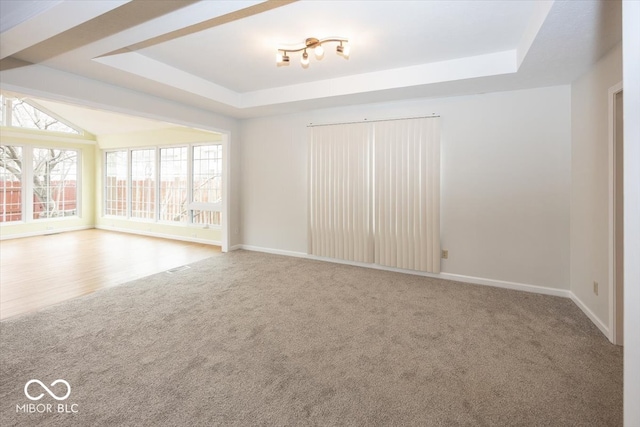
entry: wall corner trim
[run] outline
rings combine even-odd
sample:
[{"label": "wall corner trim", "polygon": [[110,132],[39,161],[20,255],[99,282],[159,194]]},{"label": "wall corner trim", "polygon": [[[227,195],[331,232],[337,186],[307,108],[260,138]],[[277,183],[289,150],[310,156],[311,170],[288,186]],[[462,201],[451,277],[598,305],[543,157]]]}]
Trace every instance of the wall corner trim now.
[{"label": "wall corner trim", "polygon": [[570,293],[570,298],[585,314],[606,337],[609,341],[611,339],[609,327],[606,326],[587,306],[584,302],[577,297],[574,293]]}]

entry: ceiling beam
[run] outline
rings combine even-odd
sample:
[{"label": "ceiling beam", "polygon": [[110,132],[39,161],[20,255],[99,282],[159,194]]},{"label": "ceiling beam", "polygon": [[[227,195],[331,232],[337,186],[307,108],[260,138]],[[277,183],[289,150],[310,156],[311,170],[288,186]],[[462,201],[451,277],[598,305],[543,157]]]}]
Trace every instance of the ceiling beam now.
[{"label": "ceiling beam", "polygon": [[129,2],[129,0],[114,0],[110,1],[88,1],[83,3],[82,7],[78,7],[77,1],[62,1],[52,4],[47,8],[42,8],[34,12],[32,16],[17,23],[12,23],[7,30],[2,32],[0,39],[0,59],[3,59],[43,42],[48,39],[52,38]]}]

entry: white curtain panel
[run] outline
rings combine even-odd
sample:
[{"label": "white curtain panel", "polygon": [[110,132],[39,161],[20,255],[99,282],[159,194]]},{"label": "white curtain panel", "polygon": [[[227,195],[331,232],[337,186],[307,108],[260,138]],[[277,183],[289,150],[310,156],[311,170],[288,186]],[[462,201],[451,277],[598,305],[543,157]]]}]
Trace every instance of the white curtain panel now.
[{"label": "white curtain panel", "polygon": [[360,262],[373,263],[372,171],[373,161],[373,148],[370,125],[366,123],[357,124],[312,127],[309,148],[309,253],[319,256]]},{"label": "white curtain panel", "polygon": [[309,150],[309,253],[319,256],[436,273],[440,273],[440,132],[439,117],[311,127]]},{"label": "white curtain panel", "polygon": [[420,118],[379,122],[374,124],[374,183],[374,197],[375,263],[387,266],[436,273],[440,271],[440,118]]}]

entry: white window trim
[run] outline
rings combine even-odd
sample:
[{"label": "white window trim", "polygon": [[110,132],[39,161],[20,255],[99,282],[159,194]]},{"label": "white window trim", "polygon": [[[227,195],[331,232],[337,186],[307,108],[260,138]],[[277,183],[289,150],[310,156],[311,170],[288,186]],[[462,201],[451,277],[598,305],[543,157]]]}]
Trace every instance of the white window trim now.
[{"label": "white window trim", "polygon": [[[106,213],[107,209],[107,172],[108,174],[107,165],[107,157],[109,153],[113,153],[125,151],[126,155],[126,160],[127,162],[126,167],[127,171],[129,167],[129,158],[130,154],[127,149],[111,149],[103,151],[102,159],[102,171],[103,169],[102,178],[102,195],[103,193],[101,210],[102,212],[102,217],[112,219],[129,220],[129,215],[128,200],[124,200],[127,204],[125,211],[125,215],[123,216],[108,214]],[[127,186],[128,188],[129,173],[127,172]]]},{"label": "white window trim", "polygon": [[[42,223],[46,221],[65,221],[74,220],[82,218],[82,151],[78,149],[73,148],[38,146],[30,146],[31,150],[26,150],[28,154],[26,154],[23,153],[23,164],[28,156],[27,167],[28,172],[26,176],[32,178],[26,180],[29,189],[23,193],[23,199],[26,203],[28,214],[26,222]],[[33,216],[33,156],[33,150],[36,149],[74,151],[76,154],[76,215],[53,218],[34,219]],[[31,195],[31,198],[27,198],[27,195]]]},{"label": "white window trim", "polygon": [[[102,160],[103,173],[102,192],[103,196],[101,214],[103,218],[124,220],[141,223],[200,228],[223,229],[223,224],[193,224],[193,211],[198,210],[212,212],[220,212],[224,215],[225,186],[221,189],[222,195],[222,201],[217,203],[197,202],[188,201],[187,206],[189,218],[187,222],[160,220],[160,202],[156,199],[154,219],[136,218],[131,216],[132,203],[132,151],[154,149],[156,162],[155,174],[156,184],[156,195],[160,194],[161,186],[161,158],[160,153],[162,149],[179,148],[187,148],[187,194],[188,200],[193,200],[193,147],[202,146],[220,145],[223,151],[222,158],[222,172],[221,177],[225,183],[225,172],[227,165],[225,144],[221,141],[204,142],[170,145],[137,147],[131,148],[116,148],[103,151]],[[106,188],[107,169],[106,165],[107,153],[126,151],[127,166],[127,203],[125,216],[106,214],[107,186]]]},{"label": "white window trim", "polygon": [[[16,221],[0,222],[1,227],[21,224],[25,224],[26,222],[25,206],[27,198],[26,195],[27,194],[26,187],[26,171],[24,165],[25,148],[29,146],[14,144],[3,144],[6,145],[10,145],[14,147],[20,147],[22,152],[22,159],[23,165],[22,167],[20,180],[21,184],[21,219]],[[31,163],[28,164],[32,167]]]},{"label": "white window trim", "polygon": [[[3,93],[3,110],[2,125],[8,128],[21,129],[42,132],[55,135],[72,135],[78,137],[84,137],[88,134],[85,130],[62,117],[31,99],[26,97],[8,96]],[[43,129],[19,126],[14,125],[13,121],[13,102],[15,98],[25,103],[31,107],[47,115],[78,133]]]},{"label": "white window trim", "polygon": [[[0,226],[4,227],[25,224],[42,224],[48,222],[73,221],[82,218],[82,151],[74,148],[36,146],[17,144],[5,144],[22,148],[22,172],[21,181],[22,185],[21,189],[22,219],[18,221],[2,222]],[[34,211],[33,200],[33,149],[50,149],[76,152],[76,214],[71,216],[37,219],[33,218]]]}]

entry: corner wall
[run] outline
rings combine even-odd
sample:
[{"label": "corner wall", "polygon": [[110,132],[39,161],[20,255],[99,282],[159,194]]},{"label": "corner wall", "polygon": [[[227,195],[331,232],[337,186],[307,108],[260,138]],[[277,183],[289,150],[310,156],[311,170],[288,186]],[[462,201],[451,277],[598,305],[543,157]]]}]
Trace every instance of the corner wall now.
[{"label": "corner wall", "polygon": [[436,113],[442,116],[442,174],[441,225],[442,249],[449,249],[449,259],[442,262],[442,273],[564,290],[569,290],[569,221],[571,128],[570,123],[570,86],[553,87],[441,99],[424,99],[319,110],[297,114],[245,120],[240,125],[242,134],[241,153],[241,234],[243,244],[249,247],[301,254],[307,251],[307,143],[309,123],[329,123],[422,116]]},{"label": "corner wall", "polygon": [[[619,45],[602,58],[590,71],[573,82],[571,100],[571,124],[572,134],[571,157],[571,171],[572,187],[571,196],[570,259],[571,291],[582,305],[596,317],[595,322],[609,329],[609,300],[609,240],[608,236],[609,212],[608,89],[622,80],[622,46]],[[599,282],[598,296],[593,293],[593,281]]]},{"label": "corner wall", "polygon": [[640,190],[640,54],[640,2],[624,1],[623,6],[623,31],[624,57],[623,61],[624,87],[624,113],[625,117],[624,142],[625,161],[624,165],[625,233],[625,284],[624,295],[625,301],[624,314],[625,318],[624,339],[624,426],[640,426],[640,352],[640,262]]}]

